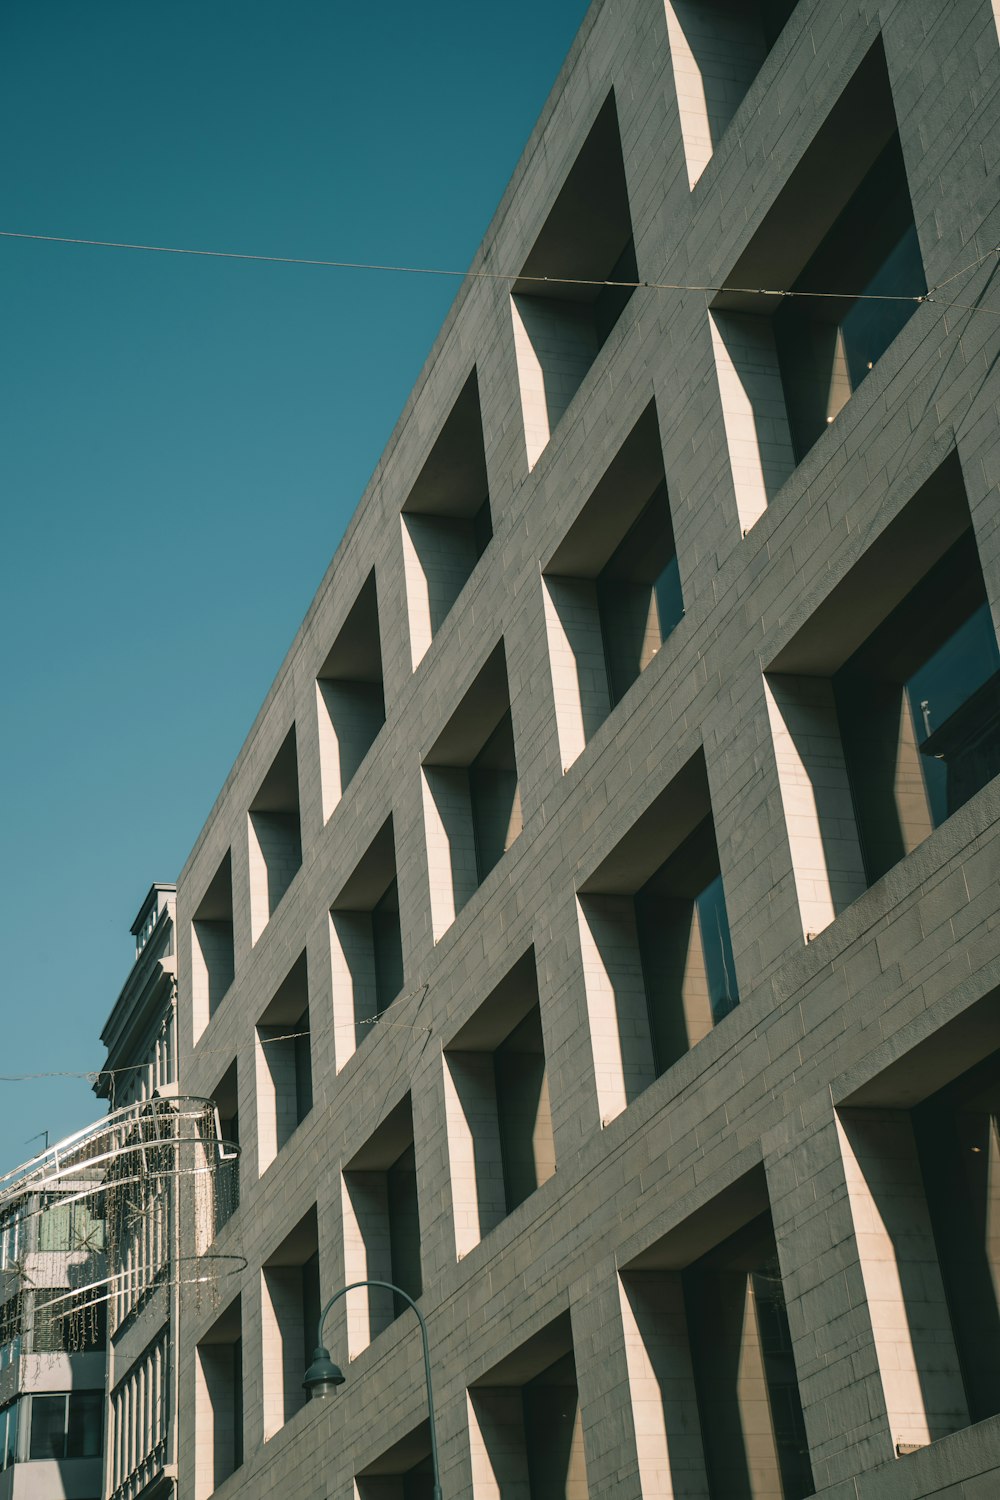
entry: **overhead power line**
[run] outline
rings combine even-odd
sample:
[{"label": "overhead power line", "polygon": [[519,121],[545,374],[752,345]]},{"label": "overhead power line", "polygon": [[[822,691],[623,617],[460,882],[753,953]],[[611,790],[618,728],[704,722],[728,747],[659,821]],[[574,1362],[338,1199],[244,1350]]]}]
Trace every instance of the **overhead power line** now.
[{"label": "overhead power line", "polygon": [[[343,270],[361,271],[539,285],[639,289],[710,294],[731,294],[785,298],[921,303],[936,301],[935,294],[939,289],[978,267],[992,255],[1000,255],[1000,246],[992,247],[966,266],[922,294],[859,293],[847,291],[797,291],[785,288],[771,288],[576,277],[559,277],[503,272],[486,269],[473,270],[286,256],[129,242],[122,242],[4,230],[0,230],[0,238],[135,251],[149,253]],[[949,302],[942,305],[1000,314],[998,309]]]}]

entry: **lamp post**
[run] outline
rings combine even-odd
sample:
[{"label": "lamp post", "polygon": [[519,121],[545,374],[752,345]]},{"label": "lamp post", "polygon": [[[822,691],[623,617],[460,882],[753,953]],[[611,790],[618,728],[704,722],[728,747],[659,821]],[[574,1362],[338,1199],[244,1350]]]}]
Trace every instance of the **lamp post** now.
[{"label": "lamp post", "polygon": [[335,1293],[321,1311],[317,1328],[317,1343],[312,1362],[305,1374],[302,1384],[307,1393],[307,1399],[324,1399],[346,1380],[339,1367],[333,1363],[323,1341],[323,1326],[330,1311],[336,1302],[350,1291],[363,1287],[383,1287],[402,1297],[414,1311],[420,1325],[427,1396],[432,1467],[434,1483],[432,1500],[442,1500],[432,1388],[432,1382],[428,1338],[425,1320],[413,1299],[401,1288],[390,1282],[379,1280],[363,1280],[349,1284]]}]

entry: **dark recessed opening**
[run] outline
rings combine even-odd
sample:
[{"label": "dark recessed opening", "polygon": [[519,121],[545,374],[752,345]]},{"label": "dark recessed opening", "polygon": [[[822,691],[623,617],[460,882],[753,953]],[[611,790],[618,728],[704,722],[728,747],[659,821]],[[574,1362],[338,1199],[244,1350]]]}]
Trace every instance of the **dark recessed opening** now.
[{"label": "dark recessed opening", "polygon": [[324,817],[328,818],[361,765],[385,721],[384,687],[375,571],[371,572],[347,617],[317,677],[320,732],[321,773]]},{"label": "dark recessed opening", "polygon": [[[533,466],[633,294],[638,273],[614,92],[605,101],[512,290],[512,305],[529,467]],[[601,286],[608,281],[626,285]]]},{"label": "dark recessed opening", "polygon": [[493,536],[477,372],[474,368],[454,405],[402,509],[412,664],[415,668],[453,606]]}]

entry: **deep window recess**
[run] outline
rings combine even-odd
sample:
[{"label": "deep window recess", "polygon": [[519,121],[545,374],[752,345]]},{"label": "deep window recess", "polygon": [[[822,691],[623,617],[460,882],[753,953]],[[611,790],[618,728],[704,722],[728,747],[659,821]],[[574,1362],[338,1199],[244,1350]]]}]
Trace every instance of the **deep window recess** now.
[{"label": "deep window recess", "polygon": [[[703,756],[699,753],[689,762],[587,880],[579,892],[580,935],[598,1091],[604,1121],[615,1116],[727,1016],[739,1001],[733,950]],[[619,1046],[612,1051],[598,1040],[616,1032]]]},{"label": "deep window recess", "polygon": [[542,1330],[469,1389],[471,1416],[476,1434],[473,1480],[476,1493],[516,1493],[528,1500],[586,1500],[589,1492],[571,1331],[568,1316]]},{"label": "deep window recess", "polygon": [[1000,660],[959,464],[952,453],[880,533],[767,668],[765,691],[804,936],[814,937],[1000,772]]},{"label": "deep window recess", "polygon": [[[512,290],[512,316],[529,468],[533,467],[633,294],[638,275],[614,92],[604,103]],[[605,282],[626,283],[620,286],[593,285]]]},{"label": "deep window recess", "polygon": [[[710,316],[719,387],[740,522],[746,532],[881,359],[907,321],[915,314],[926,286],[882,44],[877,41],[835,104],[749,243],[724,279],[725,290],[713,297]],[[796,294],[782,298],[754,293],[753,287]]]},{"label": "deep window recess", "polygon": [[404,988],[402,937],[392,818],[388,818],[372,842],[330,910],[331,955],[334,973],[334,1006],[336,1055],[338,1070],[375,1030],[375,1024]]},{"label": "deep window recess", "polygon": [[237,1063],[234,1059],[212,1094],[219,1117],[220,1140],[213,1145],[216,1152],[226,1154],[210,1177],[214,1193],[215,1233],[219,1232],[238,1208],[240,1199],[239,1153],[233,1154],[231,1148],[239,1148],[240,1132]]},{"label": "deep window recess", "polygon": [[552,1175],[556,1168],[547,1072],[533,949],[515,964],[445,1049],[448,1125],[457,1253],[463,1255]]},{"label": "deep window recess", "polygon": [[242,1465],[244,1456],[243,1348],[241,1330],[241,1301],[238,1297],[220,1316],[197,1346],[195,1409],[195,1500],[204,1500]]},{"label": "deep window recess", "polygon": [[683,1294],[705,1459],[712,1500],[760,1500],[778,1495],[783,1500],[799,1500],[814,1493],[807,1443],[776,1248],[769,1214],[762,1215],[682,1272]]},{"label": "deep window recess", "polygon": [[102,1444],[104,1390],[86,1390],[52,1395],[32,1395],[31,1404],[29,1455],[30,1460],[84,1458],[100,1457]]},{"label": "deep window recess", "polygon": [[796,0],[666,0],[666,14],[675,87],[690,185],[694,187],[795,7]]},{"label": "deep window recess", "polygon": [[306,953],[303,952],[279,988],[257,1024],[257,1082],[258,1168],[262,1173],[292,1136],[312,1108],[312,1075]]},{"label": "deep window recess", "polygon": [[[344,1169],[346,1228],[345,1256],[348,1279],[378,1280],[393,1283],[415,1300],[421,1295],[422,1281],[417,1183],[410,1097],[406,1095]],[[363,1304],[363,1315],[349,1314],[349,1340],[352,1358],[408,1307],[404,1299],[380,1287],[366,1288],[354,1307]]]},{"label": "deep window recess", "polygon": [[656,1072],[663,1072],[739,1003],[730,933],[712,821],[707,817],[635,895],[635,912]]},{"label": "deep window recess", "polygon": [[543,569],[548,641],[562,764],[567,768],[673,632],[685,612],[656,409],[648,405]]},{"label": "deep window recess", "polygon": [[404,505],[402,519],[412,667],[416,668],[488,546],[493,534],[477,371],[473,369],[454,405]]},{"label": "deep window recess", "polygon": [[518,837],[522,828],[522,811],[504,646],[502,640],[491,654],[424,761],[424,806],[431,888],[431,908],[436,941]]},{"label": "deep window recess", "polygon": [[[790,289],[797,296],[785,300],[774,316],[773,327],[796,462],[801,460],[869,373],[916,310],[915,301],[866,300],[881,297],[916,298],[927,290],[899,139],[894,135]],[[853,292],[855,297],[810,297],[806,293]]]},{"label": "deep window recess", "polygon": [[856,813],[867,879],[871,884],[1000,772],[1000,657],[973,536],[969,532],[948,552],[832,679]]},{"label": "deep window recess", "polygon": [[1000,1412],[1000,1240],[996,1227],[997,1183],[1000,1178],[1000,1052],[994,1055],[913,1110],[913,1124],[926,1195],[971,1421],[975,1423]]},{"label": "deep window recess", "polygon": [[617,704],[679,622],[684,613],[676,555],[665,483],[661,483],[599,574],[596,589],[611,701]]},{"label": "deep window recess", "polygon": [[192,921],[192,982],[195,1041],[199,1038],[232,984],[234,976],[234,932],[231,856],[228,852],[209,885]]},{"label": "deep window recess", "polygon": [[302,1385],[303,1372],[313,1360],[320,1306],[316,1213],[314,1208],[308,1212],[265,1262],[261,1269],[262,1291],[263,1393],[265,1441],[271,1438],[307,1401]]},{"label": "deep window recess", "polygon": [[296,733],[293,724],[249,808],[250,901],[252,941],[256,942],[281,901],[302,863],[302,857]]},{"label": "deep window recess", "polygon": [[331,815],[385,723],[384,683],[375,570],[369,574],[317,676],[317,703],[319,728],[321,785],[324,820]]},{"label": "deep window recess", "polygon": [[430,1454],[429,1424],[425,1420],[355,1476],[357,1500],[433,1500],[434,1490],[433,1470]]}]

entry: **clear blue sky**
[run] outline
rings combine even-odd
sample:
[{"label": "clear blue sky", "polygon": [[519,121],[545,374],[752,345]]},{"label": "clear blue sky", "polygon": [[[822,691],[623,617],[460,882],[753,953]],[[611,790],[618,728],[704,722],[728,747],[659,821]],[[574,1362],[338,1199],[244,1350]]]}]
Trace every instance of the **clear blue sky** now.
[{"label": "clear blue sky", "polygon": [[[454,282],[0,240],[0,550],[4,701],[0,962],[0,1073],[97,1068],[98,1034],[132,962],[129,926],[151,881],[175,879],[322,576],[456,291]],[[311,257],[467,266],[586,10],[585,0],[507,0],[501,9],[455,0],[357,7],[326,0],[8,0],[0,9],[0,229]],[[0,1082],[0,1171],[33,1154],[27,1138],[47,1128],[54,1139],[100,1112],[84,1081]]]}]

